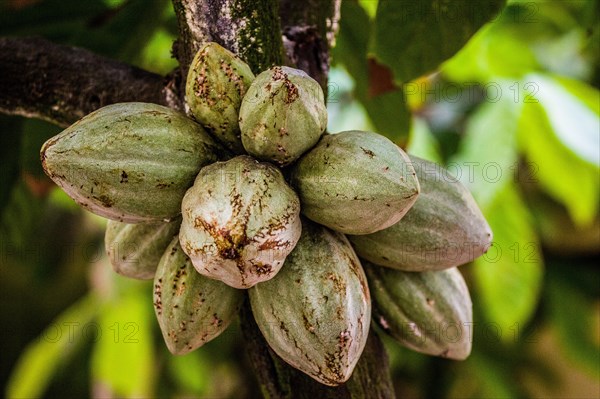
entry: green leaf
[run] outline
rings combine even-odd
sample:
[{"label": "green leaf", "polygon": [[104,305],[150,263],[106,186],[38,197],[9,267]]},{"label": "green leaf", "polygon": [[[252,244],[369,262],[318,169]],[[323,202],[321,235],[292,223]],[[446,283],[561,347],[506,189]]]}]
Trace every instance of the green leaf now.
[{"label": "green leaf", "polygon": [[512,335],[508,333],[511,329],[521,331],[532,315],[538,303],[543,274],[543,262],[537,237],[532,227],[532,218],[514,184],[509,184],[495,196],[494,200],[484,212],[494,234],[493,245],[484,256],[477,259],[473,268],[474,282],[478,292],[477,296],[487,320],[496,324],[502,333],[500,335],[505,340],[511,339]]},{"label": "green leaf", "polygon": [[456,54],[479,29],[499,12],[504,4],[504,0],[494,0],[483,2],[474,2],[470,0],[379,0],[375,23],[374,42],[374,51],[378,60],[391,67],[397,82],[403,84],[415,78],[434,71],[441,63]]},{"label": "green leaf", "polygon": [[594,12],[584,9],[588,6],[585,1],[568,2],[562,1],[512,1],[492,24],[486,26],[477,33],[469,43],[442,67],[443,73],[452,80],[463,82],[492,82],[497,78],[507,78],[520,79],[525,75],[537,70],[544,70],[581,79],[588,79],[592,72],[592,67],[599,56],[593,51],[592,26],[582,22]]},{"label": "green leaf", "polygon": [[330,69],[329,77],[327,105],[328,116],[328,121],[327,132],[334,133],[351,130],[365,130],[367,131],[374,130],[368,118],[366,111],[360,102],[352,95],[355,85],[353,80],[344,67],[339,66],[335,66]]},{"label": "green leaf", "polygon": [[142,288],[146,288],[144,283],[132,284],[110,302],[106,303],[102,309],[99,317],[97,341],[93,351],[91,362],[93,380],[104,385],[118,397],[151,397],[153,393],[155,377],[155,364],[151,326],[153,318],[153,312],[148,300],[149,292]]},{"label": "green leaf", "polygon": [[341,5],[341,10],[340,27],[335,46],[332,51],[333,64],[342,63],[350,75],[354,79],[356,86],[355,90],[358,99],[366,97],[368,89],[368,71],[367,54],[372,24],[366,12],[357,2],[351,1],[343,1]]},{"label": "green leaf", "polygon": [[579,157],[593,165],[600,167],[600,153],[598,146],[600,135],[600,92],[580,82],[566,78],[556,79],[542,74],[532,74],[525,77],[525,88],[530,92],[530,96],[524,100],[528,103],[535,103],[539,102],[544,109],[554,133],[562,143]]},{"label": "green leaf", "polygon": [[[515,104],[509,96],[503,96],[496,102],[489,102],[482,104],[468,120],[465,130],[465,135],[456,154],[447,165],[450,172],[455,174],[470,190],[480,206],[485,212],[495,200],[497,195],[513,180],[517,171],[517,122],[520,108],[519,104]],[[506,85],[498,85],[502,87],[506,90]]]},{"label": "green leaf", "polygon": [[102,0],[89,0],[85,1],[75,0],[46,0],[23,8],[6,9],[0,4],[0,35],[41,35],[51,39],[59,41],[69,37],[74,29],[82,29],[90,20],[99,15],[110,10]]},{"label": "green leaf", "polygon": [[27,346],[18,361],[8,381],[6,393],[8,398],[37,398],[42,396],[47,388],[56,372],[67,363],[81,346],[83,333],[96,314],[98,303],[97,297],[88,295],[77,302],[55,319],[36,341]]},{"label": "green leaf", "polygon": [[406,138],[409,131],[410,115],[404,94],[400,88],[393,88],[389,91],[375,96],[369,95],[370,74],[368,60],[368,51],[373,23],[364,9],[358,2],[344,1],[341,7],[340,29],[335,48],[333,50],[333,59],[335,63],[342,63],[355,82],[354,94],[366,110],[372,124],[377,132],[384,135],[397,143],[402,143]]},{"label": "green leaf", "polygon": [[414,117],[412,123],[412,128],[410,134],[407,150],[410,154],[415,155],[421,158],[426,159],[439,164],[443,163],[438,142],[431,132],[427,124],[427,121],[418,117]]},{"label": "green leaf", "polygon": [[505,365],[484,356],[478,353],[473,353],[467,361],[467,373],[461,373],[462,380],[469,379],[461,382],[468,387],[466,393],[456,392],[459,396],[453,395],[454,397],[469,398],[477,399],[482,398],[510,399],[521,397],[513,383],[510,371],[506,369]]},{"label": "green leaf", "polygon": [[599,331],[597,325],[597,307],[593,301],[587,298],[575,288],[556,278],[549,280],[548,289],[548,301],[550,309],[550,313],[553,323],[557,328],[561,342],[564,346],[566,356],[582,365],[592,375],[597,376],[600,372],[600,345],[597,335]]},{"label": "green leaf", "polygon": [[597,88],[595,88],[583,82],[568,78],[559,76],[553,76],[553,80],[558,84],[573,97],[574,97],[596,115],[600,115],[600,93]]},{"label": "green leaf", "polygon": [[177,385],[183,388],[185,393],[192,393],[201,397],[205,396],[209,393],[211,388],[209,377],[212,371],[210,361],[204,356],[202,351],[195,351],[183,356],[173,356],[169,355],[168,360],[169,371],[171,376],[177,383]]},{"label": "green leaf", "polygon": [[369,16],[369,17],[373,19],[376,15],[378,3],[378,0],[358,0],[358,3],[362,6]]},{"label": "green leaf", "polygon": [[520,78],[538,67],[538,63],[534,54],[527,42],[504,27],[496,24],[486,26],[478,32],[464,48],[442,66],[442,72],[446,78],[458,82],[493,82],[499,78]]},{"label": "green leaf", "polygon": [[171,56],[171,49],[176,37],[163,28],[156,31],[143,50],[140,56],[140,66],[145,69],[155,73],[165,75],[177,67],[177,60]]},{"label": "green leaf", "polygon": [[[537,166],[537,178],[542,188],[557,201],[564,204],[575,223],[582,226],[592,223],[597,214],[600,191],[598,142],[600,137],[600,123],[597,103],[592,110],[587,105],[593,103],[592,97],[598,98],[598,91],[583,90],[581,85],[565,80],[559,81],[543,75],[530,75],[527,80],[531,92],[526,98],[519,124],[519,143],[528,160]],[[581,100],[570,93],[581,94],[585,100]]]},{"label": "green leaf", "polygon": [[395,90],[369,98],[363,99],[362,102],[377,133],[384,135],[397,144],[403,144],[403,141],[408,137],[411,116],[406,104],[404,93],[399,90]]},{"label": "green leaf", "polygon": [[91,29],[88,27],[78,30],[69,41],[71,45],[85,47],[97,53],[113,58],[138,65],[143,49],[155,32],[159,28],[166,18],[165,13],[165,8],[168,4],[166,0],[156,0],[152,1],[142,0],[129,0],[113,15],[105,19],[101,19],[99,26]]}]

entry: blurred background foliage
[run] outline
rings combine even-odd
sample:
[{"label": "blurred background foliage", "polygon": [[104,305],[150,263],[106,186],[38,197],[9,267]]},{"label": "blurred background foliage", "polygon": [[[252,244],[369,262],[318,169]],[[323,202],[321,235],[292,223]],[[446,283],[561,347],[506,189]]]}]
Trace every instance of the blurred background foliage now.
[{"label": "blurred background foliage", "polygon": [[[337,44],[334,49],[328,99],[331,132],[353,129],[373,130],[385,135],[413,153],[441,164],[471,189],[494,231],[494,246],[485,256],[461,268],[471,289],[474,306],[473,353],[467,361],[457,362],[416,354],[385,338],[398,398],[477,398],[600,397],[600,220],[598,211],[600,187],[600,4],[594,0],[452,1],[344,0]],[[83,211],[44,176],[38,156],[41,143],[61,130],[44,122],[0,115],[0,309],[1,331],[0,384],[7,397],[256,397],[258,392],[237,325],[192,354],[181,357],[168,355],[153,315],[150,282],[127,281],[113,273],[102,248],[104,220]],[[177,66],[169,51],[178,31],[170,2],[166,0],[5,0],[0,3],[0,35],[39,35],[59,43],[80,46],[164,75]]]}]

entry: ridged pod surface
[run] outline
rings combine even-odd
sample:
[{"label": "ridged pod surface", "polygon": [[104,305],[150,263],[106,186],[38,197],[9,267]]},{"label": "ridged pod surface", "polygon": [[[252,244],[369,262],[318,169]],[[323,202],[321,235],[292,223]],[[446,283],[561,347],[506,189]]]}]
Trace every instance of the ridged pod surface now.
[{"label": "ridged pod surface", "polygon": [[421,193],[415,204],[401,220],[389,228],[368,235],[348,236],[359,256],[376,264],[407,271],[443,270],[469,262],[485,253],[491,244],[493,233],[469,191],[458,181],[450,176],[442,167],[434,163],[410,155],[421,186]]},{"label": "ridged pod surface", "polygon": [[178,233],[181,221],[177,220],[167,223],[156,223],[130,224],[109,220],[107,226],[105,234],[105,249],[115,272],[127,277],[137,279],[153,279],[160,260],[170,242]]},{"label": "ridged pod surface", "polygon": [[323,91],[318,83],[304,72],[293,68],[276,66],[258,75],[243,100],[240,110],[239,122],[242,134],[242,143],[248,153],[260,159],[271,161],[281,166],[287,165],[291,163],[316,144],[327,125],[327,112],[325,104]]},{"label": "ridged pod surface", "polygon": [[410,208],[419,194],[419,184],[409,158],[402,150],[388,139],[376,133],[357,131],[349,131],[331,135],[325,135],[313,149],[302,157],[292,168],[291,183],[296,188],[301,201],[303,214],[314,221],[346,234],[368,234],[385,228],[397,222]]},{"label": "ridged pod surface", "polygon": [[301,228],[299,199],[292,189],[288,186],[279,170],[269,163],[260,163],[248,156],[239,156],[226,162],[218,162],[202,169],[193,186],[186,194],[182,203],[182,222],[180,237],[182,247],[191,259],[198,272],[212,278],[220,280],[235,288],[248,288],[257,283],[270,279],[279,271],[286,257],[293,249],[300,236]]},{"label": "ridged pod surface", "polygon": [[173,354],[182,355],[194,350],[222,333],[236,316],[243,299],[243,293],[218,281],[207,278],[197,273],[189,259],[181,249],[178,239],[174,238],[168,247],[160,261],[154,280],[154,308],[163,336],[168,348]]},{"label": "ridged pod surface", "polygon": [[472,331],[473,326],[471,298],[464,280],[457,267],[441,271],[419,272],[405,272],[377,266],[363,261],[368,278],[373,298],[373,319],[380,327],[405,346],[419,352],[459,360],[467,358],[471,351]]},{"label": "ridged pod surface", "polygon": [[248,291],[254,316],[259,327],[271,348],[289,364],[320,382],[332,386],[341,384],[349,378],[364,348],[369,330],[371,310],[370,296],[366,278],[359,260],[344,235],[304,220],[302,235],[296,247],[288,257],[282,270],[271,280],[257,285]]},{"label": "ridged pod surface", "polygon": [[186,83],[186,101],[194,118],[215,137],[237,154],[242,154],[244,150],[241,139],[238,121],[239,111],[243,98],[254,79],[254,75],[247,64],[234,54],[216,43],[211,42],[203,45],[195,56],[190,66]]},{"label": "ridged pod surface", "polygon": [[92,212],[107,218],[128,223],[167,221],[179,215],[181,200],[202,166],[212,163],[225,156],[224,149],[211,138],[202,127],[184,115],[166,107],[145,103],[120,103],[104,107],[86,116],[46,142],[41,149],[42,164],[47,175],[80,205]]}]

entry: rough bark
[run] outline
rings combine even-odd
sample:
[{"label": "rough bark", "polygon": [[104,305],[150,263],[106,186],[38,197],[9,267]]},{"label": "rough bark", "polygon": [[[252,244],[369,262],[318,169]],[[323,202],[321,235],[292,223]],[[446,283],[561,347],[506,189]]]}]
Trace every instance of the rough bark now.
[{"label": "rough bark", "polygon": [[280,15],[287,63],[306,72],[319,82],[322,87],[326,89],[330,60],[330,48],[334,45],[339,23],[341,0],[308,0],[304,1],[290,0],[281,0]]},{"label": "rough bark", "polygon": [[174,52],[180,63],[184,76],[193,57],[202,44],[209,41],[216,42],[238,55],[247,62],[255,74],[275,65],[281,65],[283,60],[281,36],[275,33],[281,31],[278,14],[278,2],[274,0],[172,0],[178,20],[180,36],[174,48]]},{"label": "rough bark", "polygon": [[86,50],[55,44],[40,38],[0,38],[0,112],[47,120],[60,126],[67,126],[93,110],[112,103],[131,101],[140,101],[167,104],[167,91],[163,89],[165,83],[163,77],[113,60],[96,55]]}]

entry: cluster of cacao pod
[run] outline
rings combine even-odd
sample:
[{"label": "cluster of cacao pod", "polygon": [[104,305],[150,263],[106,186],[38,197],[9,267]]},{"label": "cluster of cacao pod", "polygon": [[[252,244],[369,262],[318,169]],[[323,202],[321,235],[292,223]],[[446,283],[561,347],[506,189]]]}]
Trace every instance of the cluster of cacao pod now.
[{"label": "cluster of cacao pod", "polygon": [[163,336],[171,353],[186,354],[222,333],[236,316],[246,289],[254,317],[269,346],[286,362],[326,385],[338,385],[348,380],[364,348],[373,315],[375,323],[405,345],[419,352],[463,360],[470,352],[471,301],[464,281],[456,267],[483,254],[491,243],[491,231],[469,192],[437,165],[408,155],[386,138],[373,132],[351,131],[326,135],[327,115],[322,88],[304,72],[286,67],[274,67],[255,76],[242,60],[213,42],[201,47],[190,68],[186,86],[186,101],[190,117],[169,108],[148,103],[125,103],[110,105],[91,113],[45,143],[40,153],[45,172],[70,196],[88,210],[109,219],[104,244],[116,272],[132,278],[154,279],[154,307]]}]

